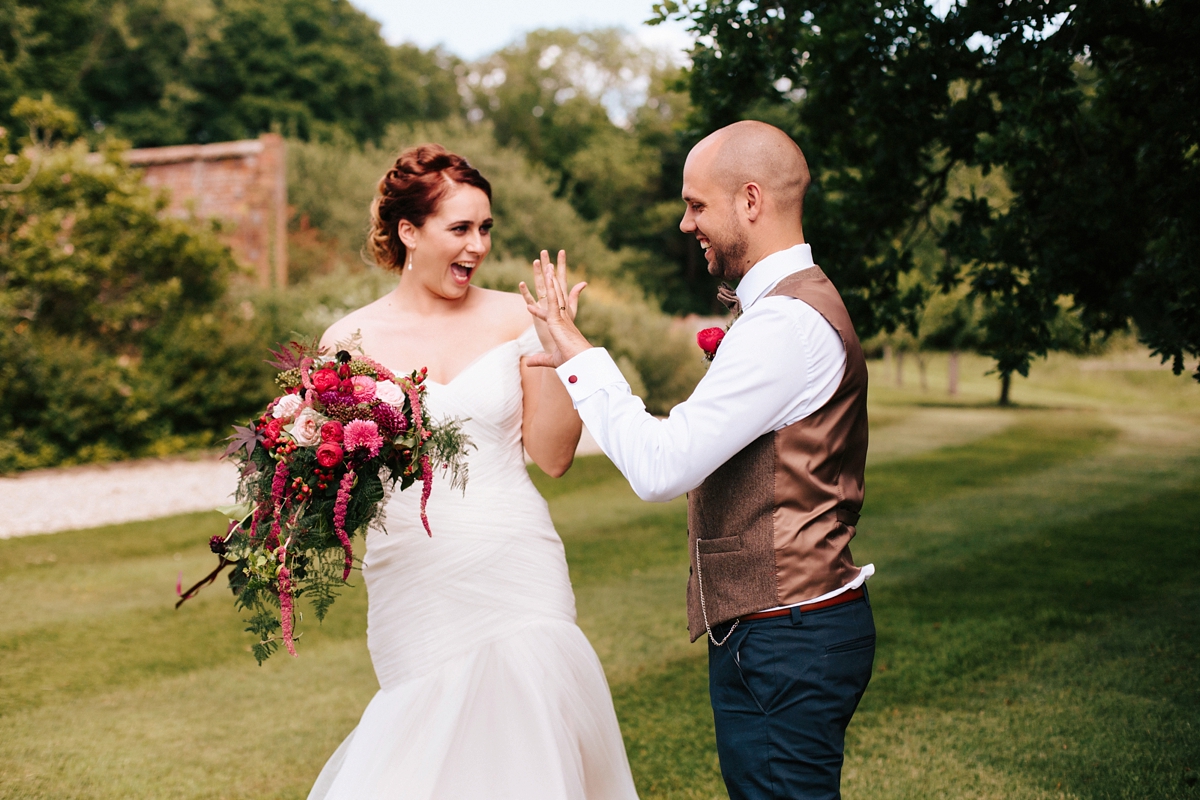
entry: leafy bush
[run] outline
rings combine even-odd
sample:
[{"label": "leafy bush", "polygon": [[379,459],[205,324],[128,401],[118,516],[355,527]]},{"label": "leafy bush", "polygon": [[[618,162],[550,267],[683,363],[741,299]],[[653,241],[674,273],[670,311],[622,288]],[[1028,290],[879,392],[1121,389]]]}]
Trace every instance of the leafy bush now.
[{"label": "leafy bush", "polygon": [[269,373],[261,361],[262,327],[222,308],[229,279],[239,268],[211,230],[164,215],[164,200],[142,184],[138,174],[124,166],[117,149],[90,154],[82,143],[26,149],[22,155],[11,154],[0,168],[0,183],[8,184],[0,203],[0,471],[173,452],[213,443],[232,420],[260,406],[269,395]]}]

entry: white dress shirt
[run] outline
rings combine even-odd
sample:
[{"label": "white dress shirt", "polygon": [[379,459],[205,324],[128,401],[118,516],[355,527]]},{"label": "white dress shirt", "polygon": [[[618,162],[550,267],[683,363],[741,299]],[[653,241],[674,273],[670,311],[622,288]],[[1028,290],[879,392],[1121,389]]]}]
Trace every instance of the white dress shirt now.
[{"label": "white dress shirt", "polygon": [[[674,407],[665,421],[649,415],[641,399],[632,393],[616,364],[604,348],[590,348],[556,369],[589,432],[643,500],[665,502],[697,487],[715,470],[757,438],[797,422],[822,407],[839,387],[846,367],[845,348],[838,333],[819,312],[799,299],[783,296],[765,297],[783,278],[813,265],[810,246],[803,243],[760,260],[741,280],[736,291],[744,311],[725,335],[707,372],[688,399]],[[851,583],[812,602],[858,587],[875,570],[868,564]]]}]

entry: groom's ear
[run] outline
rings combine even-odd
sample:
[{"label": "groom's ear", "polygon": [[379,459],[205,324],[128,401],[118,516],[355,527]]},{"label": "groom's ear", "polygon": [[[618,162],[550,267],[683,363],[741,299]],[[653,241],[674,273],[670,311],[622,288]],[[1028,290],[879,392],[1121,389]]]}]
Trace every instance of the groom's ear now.
[{"label": "groom's ear", "polygon": [[761,186],[756,182],[747,182],[743,187],[737,198],[738,209],[742,216],[749,222],[756,222],[763,212],[764,195]]}]

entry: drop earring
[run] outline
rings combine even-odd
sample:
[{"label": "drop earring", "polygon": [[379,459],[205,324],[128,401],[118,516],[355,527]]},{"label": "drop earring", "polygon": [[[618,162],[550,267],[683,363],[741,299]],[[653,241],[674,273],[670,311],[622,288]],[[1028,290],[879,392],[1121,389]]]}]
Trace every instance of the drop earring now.
[{"label": "drop earring", "polygon": [[406,268],[410,272],[413,268],[412,262],[413,252],[413,248],[408,248],[408,254]]}]

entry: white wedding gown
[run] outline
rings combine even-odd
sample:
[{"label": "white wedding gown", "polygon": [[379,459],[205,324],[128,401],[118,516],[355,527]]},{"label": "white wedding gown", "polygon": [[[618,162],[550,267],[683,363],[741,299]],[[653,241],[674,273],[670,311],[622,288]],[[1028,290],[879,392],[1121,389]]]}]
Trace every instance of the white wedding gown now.
[{"label": "white wedding gown", "polygon": [[329,759],[309,795],[310,800],[517,800],[599,800],[637,798],[606,680],[596,653],[575,623],[575,605],[562,543],[552,524],[547,505],[528,477],[523,459],[520,357],[542,349],[532,326],[521,337],[486,352],[446,385],[428,384],[427,403],[433,418],[460,417],[477,448],[468,454],[469,478],[465,495],[439,477],[427,507],[433,537],[427,536],[419,519],[420,484],[394,495],[387,508],[387,534],[371,531],[362,567],[369,598],[367,642],[380,687],[356,727]]}]

